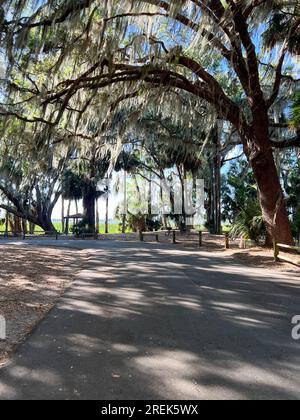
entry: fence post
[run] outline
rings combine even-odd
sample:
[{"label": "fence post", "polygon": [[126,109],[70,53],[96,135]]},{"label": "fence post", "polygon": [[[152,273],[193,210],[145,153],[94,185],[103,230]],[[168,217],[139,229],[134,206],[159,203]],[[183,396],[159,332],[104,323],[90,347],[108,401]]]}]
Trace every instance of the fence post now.
[{"label": "fence post", "polygon": [[202,231],[199,231],[199,247],[202,247],[203,243]]},{"label": "fence post", "polygon": [[230,248],[229,239],[229,233],[227,232],[225,232],[225,248],[226,250]]},{"label": "fence post", "polygon": [[176,244],[176,232],[177,231],[173,230],[173,244]]},{"label": "fence post", "polygon": [[274,257],[274,261],[277,262],[279,261],[279,247],[277,243],[276,239],[273,240]]}]

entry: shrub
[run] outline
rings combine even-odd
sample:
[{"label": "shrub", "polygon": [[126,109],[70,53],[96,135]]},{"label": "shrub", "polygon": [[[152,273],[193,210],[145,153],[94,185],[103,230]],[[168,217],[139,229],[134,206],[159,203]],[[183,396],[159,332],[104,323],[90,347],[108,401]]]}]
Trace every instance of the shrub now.
[{"label": "shrub", "polygon": [[89,228],[88,224],[88,220],[87,219],[83,219],[83,220],[76,224],[72,227],[72,233],[76,236],[78,237],[83,234],[90,234],[95,233]]},{"label": "shrub", "polygon": [[257,199],[247,202],[245,206],[240,212],[235,219],[230,231],[230,235],[234,238],[241,237],[246,240],[251,240],[259,243],[260,239],[265,238],[266,234],[266,228],[263,219],[261,208]]}]

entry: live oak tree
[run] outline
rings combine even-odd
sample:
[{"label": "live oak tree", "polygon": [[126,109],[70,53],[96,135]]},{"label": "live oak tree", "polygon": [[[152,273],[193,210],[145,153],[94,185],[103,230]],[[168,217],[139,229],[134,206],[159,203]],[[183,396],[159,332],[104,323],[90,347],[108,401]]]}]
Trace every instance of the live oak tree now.
[{"label": "live oak tree", "polygon": [[0,195],[1,197],[0,208],[16,218],[41,227],[44,231],[51,232],[55,231],[51,216],[61,194],[60,181],[61,177],[67,166],[70,156],[70,151],[66,146],[46,147],[31,142],[34,133],[31,125],[26,126],[26,124],[12,117],[4,126],[0,125],[1,140],[0,145]]},{"label": "live oak tree", "polygon": [[[295,89],[297,82],[284,63],[290,64],[292,55],[299,54],[299,28],[300,22],[298,2],[282,0],[125,0],[121,2],[116,0],[76,0],[39,2],[36,7],[33,2],[7,0],[2,2],[3,7],[0,19],[2,47],[7,51],[7,69],[21,68],[28,82],[24,85],[15,83],[12,71],[4,89],[27,90],[27,101],[32,103],[32,112],[25,114],[22,105],[4,103],[0,112],[5,117],[13,115],[25,121],[65,129],[70,137],[89,138],[88,121],[92,118],[97,126],[101,127],[102,115],[90,114],[90,110],[97,108],[100,114],[106,109],[123,101],[134,100],[143,104],[142,98],[147,96],[147,90],[157,88],[157,95],[170,90],[186,92],[210,105],[219,119],[226,120],[238,133],[246,156],[251,165],[258,188],[261,206],[269,237],[285,243],[292,243],[293,239],[283,194],[271,147],[283,147],[291,142],[272,142],[270,134],[273,110],[283,85],[289,84],[291,90]],[[222,83],[210,57],[220,56],[223,69],[235,83],[236,89],[229,89]],[[44,79],[37,81],[31,74],[36,64],[41,62]],[[266,74],[273,76],[272,86],[265,84]],[[293,145],[299,145],[299,137],[293,139]],[[93,136],[97,137],[102,133],[100,128]],[[263,50],[263,39],[267,50]]]},{"label": "live oak tree", "polygon": [[[4,155],[6,157],[1,156],[1,160],[6,163],[12,162],[9,168],[1,165],[0,172],[0,195],[2,198],[0,208],[19,219],[29,222],[40,227],[46,232],[53,232],[56,230],[52,222],[52,215],[54,208],[57,203],[61,193],[59,186],[59,181],[65,166],[66,159],[62,158],[53,166],[39,170],[39,166],[38,162],[23,160],[19,166],[15,155],[11,156]],[[21,172],[16,173],[16,167],[20,166],[17,170]],[[33,171],[28,170],[29,165]]]}]

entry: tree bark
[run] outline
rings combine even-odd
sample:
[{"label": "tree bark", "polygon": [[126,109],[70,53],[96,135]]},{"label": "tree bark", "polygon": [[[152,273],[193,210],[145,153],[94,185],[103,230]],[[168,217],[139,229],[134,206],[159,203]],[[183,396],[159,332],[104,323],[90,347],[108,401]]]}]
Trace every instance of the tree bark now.
[{"label": "tree bark", "polygon": [[253,112],[254,120],[248,143],[252,145],[250,150],[246,152],[249,158],[254,174],[255,179],[257,183],[262,211],[268,234],[269,242],[274,239],[278,242],[286,244],[293,245],[294,241],[283,192],[273,154],[271,142],[269,135],[269,129],[267,112],[258,108]]},{"label": "tree bark", "polygon": [[31,222],[29,222],[29,231],[30,235],[33,235],[34,233],[35,228],[35,224]]},{"label": "tree bark", "polygon": [[68,237],[69,231],[69,224],[70,220],[69,215],[70,217],[71,200],[69,200],[68,205],[67,212],[67,216],[65,224],[65,233]]},{"label": "tree bark", "polygon": [[88,228],[91,233],[95,233],[95,201],[96,199],[95,194],[91,193],[86,195],[83,198],[83,202],[84,214],[87,221]]},{"label": "tree bark", "polygon": [[28,233],[27,224],[26,220],[22,219],[22,232],[24,236]]},{"label": "tree bark", "polygon": [[15,216],[14,215],[13,220],[14,234],[17,235],[22,233],[22,229],[21,220],[19,217]]},{"label": "tree bark", "polygon": [[126,218],[127,220],[126,214],[123,214],[122,217],[122,234],[125,234],[126,232]]},{"label": "tree bark", "polygon": [[5,222],[5,236],[8,236],[9,226],[9,215],[8,211],[6,211]]},{"label": "tree bark", "polygon": [[54,232],[56,231],[55,227],[52,222],[51,218],[48,217],[48,215],[44,215],[37,225],[41,227],[45,232]]},{"label": "tree bark", "polygon": [[187,225],[186,221],[187,218],[185,204],[185,189],[184,168],[179,165],[177,165],[177,170],[180,182],[181,188],[181,202],[182,200],[181,214],[179,217],[180,222],[179,229],[183,232],[185,232],[187,229]]},{"label": "tree bark", "polygon": [[99,233],[100,233],[100,220],[99,207],[99,203],[97,198],[96,203],[96,232]]},{"label": "tree bark", "polygon": [[210,165],[211,175],[210,187],[209,212],[209,223],[210,233],[219,235],[222,231],[221,220],[221,167],[220,146],[220,142],[218,130],[218,127],[214,127],[212,131],[212,141],[213,145],[212,154]]},{"label": "tree bark", "polygon": [[294,242],[283,193],[281,185],[278,177],[277,170],[271,150],[263,155],[263,159],[255,158],[257,159],[251,161],[254,174],[258,187],[261,206],[268,233],[269,241],[273,238],[280,243],[293,245]]}]

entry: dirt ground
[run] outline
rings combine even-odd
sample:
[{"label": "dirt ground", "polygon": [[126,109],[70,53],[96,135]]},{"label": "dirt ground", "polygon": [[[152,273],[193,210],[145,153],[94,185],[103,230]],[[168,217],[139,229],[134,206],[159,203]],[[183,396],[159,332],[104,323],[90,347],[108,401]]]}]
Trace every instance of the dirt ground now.
[{"label": "dirt ground", "polygon": [[1,247],[0,304],[0,315],[4,316],[6,320],[7,341],[0,341],[0,366],[6,361],[9,355],[19,343],[23,341],[28,333],[32,330],[39,321],[45,316],[72,281],[82,262],[82,258],[78,258],[78,251],[63,250],[43,248],[44,249],[33,248],[27,249],[23,247],[8,247]]},{"label": "dirt ground", "polygon": [[[230,240],[230,249],[225,251],[225,240],[223,236],[216,236],[205,233],[203,235],[202,251],[224,254],[236,259],[242,263],[259,268],[264,268],[279,272],[283,272],[300,273],[300,267],[283,261],[274,264],[274,254],[272,249],[268,249],[264,247],[254,246],[256,247],[250,246],[244,243],[242,245],[240,240]],[[178,245],[192,250],[199,249],[199,240],[197,234],[189,235],[183,235],[177,234],[177,241]],[[284,253],[280,253],[281,257],[286,257],[293,261],[296,265],[300,260],[300,255],[293,255]],[[172,242],[171,236],[161,235],[159,237],[159,242],[168,243]],[[148,242],[155,242],[155,236],[146,236],[145,239]],[[127,240],[133,240],[134,236],[127,236]],[[135,241],[137,237],[135,234]]]},{"label": "dirt ground", "polygon": [[276,272],[288,272],[300,274],[300,267],[295,264],[300,261],[300,257],[282,254],[280,254],[294,261],[295,265],[294,264],[281,261],[277,263],[274,263],[274,258],[273,251],[264,248],[256,247],[257,248],[245,249],[234,249],[226,251],[226,253],[236,259],[245,264],[259,268],[265,268]]}]

